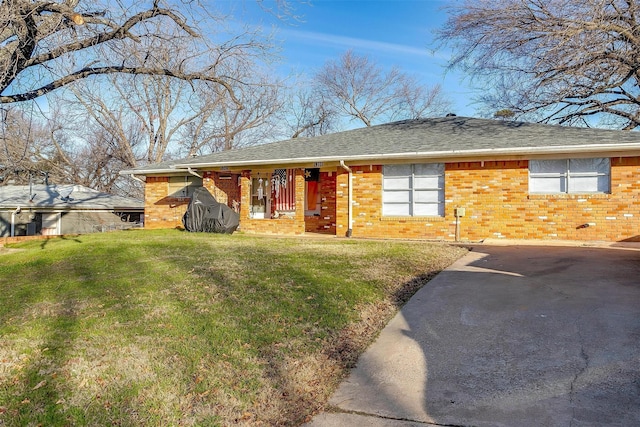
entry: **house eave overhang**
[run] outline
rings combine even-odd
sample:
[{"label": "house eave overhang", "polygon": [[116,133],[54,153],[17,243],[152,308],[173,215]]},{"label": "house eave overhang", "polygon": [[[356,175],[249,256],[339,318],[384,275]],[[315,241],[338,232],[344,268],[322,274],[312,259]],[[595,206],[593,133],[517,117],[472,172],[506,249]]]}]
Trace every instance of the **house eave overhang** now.
[{"label": "house eave overhang", "polygon": [[[196,161],[187,163],[177,164],[169,171],[174,173],[178,170],[217,168],[226,167],[242,167],[276,165],[299,164],[341,162],[365,162],[387,160],[394,160],[437,159],[441,161],[460,161],[460,159],[476,159],[480,160],[530,157],[530,156],[588,154],[612,154],[616,157],[623,154],[630,155],[640,155],[640,142],[630,144],[598,144],[545,147],[523,147],[469,150],[457,150],[391,153],[379,153],[362,155],[329,156],[248,160],[242,161],[201,162]],[[159,173],[159,171],[144,171],[144,173]],[[138,170],[137,174],[144,174]]]},{"label": "house eave overhang", "polygon": [[120,212],[135,212],[144,211],[144,206],[136,207],[119,206],[115,206],[109,211]]},{"label": "house eave overhang", "polygon": [[151,175],[173,173],[180,172],[173,168],[161,168],[159,169],[146,169],[142,170],[132,169],[123,170],[119,171],[119,175],[143,175],[141,176]]},{"label": "house eave overhang", "polygon": [[38,205],[16,204],[14,205],[4,205],[0,206],[0,211],[5,212],[9,212],[14,211],[17,207],[21,207],[24,210],[28,210],[40,212],[102,212],[132,212],[143,211],[145,207],[114,207],[104,206],[96,207],[77,205],[79,206],[58,206]]}]

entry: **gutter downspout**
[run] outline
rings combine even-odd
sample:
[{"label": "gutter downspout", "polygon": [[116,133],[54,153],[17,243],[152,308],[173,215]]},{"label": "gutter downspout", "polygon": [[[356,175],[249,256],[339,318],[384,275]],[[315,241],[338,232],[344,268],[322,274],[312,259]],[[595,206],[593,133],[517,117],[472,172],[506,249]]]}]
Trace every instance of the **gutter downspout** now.
[{"label": "gutter downspout", "polygon": [[202,176],[198,174],[194,171],[193,172],[192,168],[188,167],[187,169],[190,174],[195,176],[201,179],[203,178]]},{"label": "gutter downspout", "polygon": [[10,236],[13,237],[15,236],[15,216],[21,212],[21,208],[19,205],[11,214],[11,229]]},{"label": "gutter downspout", "polygon": [[345,165],[344,160],[340,160],[340,166],[348,172],[348,229],[346,233],[346,237],[351,237],[352,233],[353,222],[352,203],[352,169]]}]

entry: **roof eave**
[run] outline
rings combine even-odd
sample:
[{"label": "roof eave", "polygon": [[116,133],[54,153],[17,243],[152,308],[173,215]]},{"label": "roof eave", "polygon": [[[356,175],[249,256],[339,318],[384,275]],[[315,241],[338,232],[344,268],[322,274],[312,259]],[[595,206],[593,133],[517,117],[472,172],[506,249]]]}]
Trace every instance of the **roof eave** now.
[{"label": "roof eave", "polygon": [[137,207],[115,206],[111,209],[114,211],[122,212],[139,211],[146,209],[144,207],[144,206]]},{"label": "roof eave", "polygon": [[130,169],[119,171],[119,175],[137,175],[158,174],[171,173],[180,172],[173,168],[163,168],[159,169],[146,169],[142,170],[136,169]]},{"label": "roof eave", "polygon": [[419,158],[424,159],[449,159],[470,158],[474,157],[483,158],[506,156],[538,155],[553,154],[568,154],[614,152],[627,152],[636,151],[640,153],[640,143],[632,143],[628,144],[603,144],[575,145],[551,147],[525,147],[490,149],[466,150],[452,150],[442,151],[376,154],[349,156],[335,156],[292,158],[268,159],[240,161],[212,162],[193,162],[175,165],[171,172],[175,172],[179,169],[193,168],[198,169],[220,167],[235,167],[265,165],[350,161],[368,161],[384,159],[394,160],[411,159]]}]

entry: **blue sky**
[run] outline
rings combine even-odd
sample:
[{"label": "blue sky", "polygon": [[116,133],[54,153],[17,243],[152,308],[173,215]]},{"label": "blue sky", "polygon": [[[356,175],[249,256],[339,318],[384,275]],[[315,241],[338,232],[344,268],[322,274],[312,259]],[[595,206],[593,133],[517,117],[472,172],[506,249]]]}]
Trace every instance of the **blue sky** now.
[{"label": "blue sky", "polygon": [[[473,116],[476,108],[471,103],[472,91],[460,73],[445,70],[450,53],[443,49],[439,51],[433,32],[444,24],[447,13],[442,9],[447,0],[311,0],[311,4],[296,4],[296,13],[302,17],[299,21],[281,21],[259,10],[255,2],[247,1],[237,8],[235,13],[237,19],[253,24],[260,22],[266,27],[277,26],[278,30],[276,37],[282,44],[283,69],[310,75],[329,59],[336,59],[350,48],[359,55],[366,55],[383,67],[397,66],[404,72],[418,76],[422,82],[431,85],[440,84],[446,97],[452,101],[452,111],[459,115]],[[237,6],[237,0],[230,0]]]}]

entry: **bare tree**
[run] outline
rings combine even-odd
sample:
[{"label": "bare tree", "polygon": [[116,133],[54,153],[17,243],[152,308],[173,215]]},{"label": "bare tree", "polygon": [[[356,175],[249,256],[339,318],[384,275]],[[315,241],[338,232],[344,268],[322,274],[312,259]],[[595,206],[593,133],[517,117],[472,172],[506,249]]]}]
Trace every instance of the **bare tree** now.
[{"label": "bare tree", "polygon": [[519,115],[535,113],[539,121],[563,123],[581,121],[588,122],[592,116],[609,117],[622,129],[634,129],[640,125],[640,3],[633,0],[468,0],[451,8],[449,19],[439,34],[441,40],[455,49],[456,53],[451,66],[459,66],[474,76],[479,77],[488,88],[483,99],[491,109],[508,109]]},{"label": "bare tree", "polygon": [[416,79],[402,72],[398,68],[394,67],[387,71],[366,56],[360,56],[349,50],[337,60],[328,61],[316,75],[315,80],[318,88],[333,108],[352,119],[358,120],[370,127],[374,121],[396,119],[425,117],[431,114],[441,113],[446,103],[442,98],[439,88],[432,89],[419,85]]},{"label": "bare tree", "polygon": [[[53,104],[64,106],[66,114],[65,130],[79,143],[72,152],[67,152],[66,167],[75,171],[77,182],[103,191],[124,194],[128,191],[139,191],[129,180],[118,175],[119,170],[162,161],[178,156],[204,154],[261,142],[271,136],[272,118],[280,106],[280,82],[266,75],[255,62],[256,50],[249,50],[246,43],[236,44],[240,38],[235,38],[233,44],[221,44],[215,64],[215,73],[234,77],[229,79],[232,88],[243,108],[229,98],[226,88],[201,81],[188,83],[169,79],[165,76],[109,76],[107,87],[104,79],[76,82],[59,94],[72,95],[65,98],[58,96]],[[184,50],[175,40],[154,49],[153,57],[146,61],[172,62],[183,60],[180,52]]]},{"label": "bare tree", "polygon": [[[23,184],[47,181],[53,184],[81,184],[97,190],[123,195],[141,196],[142,187],[135,181],[124,179],[118,173],[121,169],[135,167],[137,157],[145,145],[144,135],[134,121],[125,120],[97,97],[91,110],[100,121],[88,119],[85,111],[81,116],[81,121],[75,121],[68,108],[60,104],[54,104],[45,114],[33,103],[6,105],[1,109],[0,134],[0,185]],[[109,110],[109,115],[101,112]]]},{"label": "bare tree", "polygon": [[[161,1],[59,0],[7,0],[0,2],[0,103],[10,103],[34,99],[66,85],[93,75],[119,74],[148,75],[160,75],[189,81],[204,80],[225,88],[230,98],[240,105],[233,92],[227,76],[217,76],[206,57],[212,44],[204,36],[219,24],[219,20],[209,15],[207,5],[193,0]],[[176,37],[182,37],[191,43],[189,51],[193,53],[190,59],[173,65],[146,62],[153,55],[154,41],[168,42]],[[291,9],[288,0],[275,0],[276,8],[287,11]],[[185,15],[196,17],[203,22],[186,22]],[[119,52],[136,50],[141,54],[124,56]]]},{"label": "bare tree", "polygon": [[76,172],[73,168],[74,163],[69,153],[70,143],[62,129],[55,120],[49,121],[43,119],[39,112],[30,104],[26,109],[24,105],[4,106],[0,111],[1,116],[0,127],[0,185],[15,184],[26,184],[30,182],[48,179],[52,182],[63,183],[73,183],[77,177]]},{"label": "bare tree", "polygon": [[314,88],[311,82],[302,82],[293,89],[293,93],[290,94],[286,103],[282,119],[290,138],[307,137],[311,137],[329,133],[337,129],[337,123],[338,113],[335,109],[334,105],[328,101],[323,93],[318,88]]},{"label": "bare tree", "polygon": [[[118,176],[118,170],[161,161],[185,148],[201,154],[216,147],[229,148],[261,139],[270,125],[268,117],[280,106],[277,96],[279,82],[267,82],[255,72],[260,61],[268,62],[272,46],[269,39],[256,30],[226,32],[227,17],[213,15],[207,3],[189,0],[164,0],[142,1],[71,0],[51,1],[14,0],[0,2],[0,104],[8,106],[3,109],[0,174],[7,182],[26,181],[29,176],[46,175],[55,183],[77,183],[117,194],[137,194],[140,190],[138,183]],[[268,4],[258,1],[264,9],[282,18],[293,17],[293,0],[271,0]],[[33,100],[42,96],[53,97],[38,120],[20,110],[35,105]],[[63,86],[70,91],[50,93]]]},{"label": "bare tree", "polygon": [[2,108],[0,112],[1,116],[0,125],[0,183],[4,185],[10,183],[21,184],[28,183],[30,177],[36,169],[35,164],[39,161],[34,155],[39,145],[38,140],[42,138],[44,134],[43,128],[33,120],[33,111],[24,111],[16,106],[12,108]]},{"label": "bare tree", "polygon": [[360,121],[367,126],[371,126],[373,120],[387,113],[398,105],[395,96],[395,88],[399,84],[400,74],[398,68],[393,68],[387,73],[375,63],[365,56],[360,56],[349,50],[337,60],[329,60],[316,75],[316,82],[329,101],[340,111],[349,117]]},{"label": "bare tree", "polygon": [[160,162],[167,159],[167,153],[172,143],[177,144],[184,127],[191,124],[203,115],[204,111],[192,112],[185,100],[194,95],[192,90],[175,81],[169,81],[163,76],[139,76],[135,78],[112,78],[110,84],[114,91],[105,91],[105,85],[98,81],[75,82],[69,89],[67,98],[57,97],[57,104],[65,108],[64,130],[77,143],[67,154],[64,167],[74,171],[78,183],[103,191],[125,195],[127,190],[138,190],[130,185],[132,181],[117,174],[119,170],[133,168],[145,164]]},{"label": "bare tree", "polygon": [[3,108],[0,112],[2,114],[1,121],[0,137],[2,141],[0,153],[0,183],[5,184],[9,182],[15,182],[16,178],[20,179],[20,175],[29,171],[23,165],[29,161],[29,147],[33,141],[28,120],[23,117],[22,112],[15,109]]},{"label": "bare tree", "polygon": [[[135,166],[135,157],[144,152],[145,136],[135,121],[118,120],[108,115],[101,115],[101,123],[95,120],[87,120],[84,116],[82,122],[74,122],[68,108],[63,111],[61,105],[56,105],[53,110],[48,112],[44,128],[49,131],[47,137],[42,139],[41,147],[31,155],[39,161],[32,165],[39,171],[45,171],[51,183],[79,184],[108,193],[142,198],[143,190],[141,183],[124,178],[118,174],[120,170]],[[105,108],[105,104],[97,103],[95,109]],[[107,129],[104,125],[109,123],[113,124],[113,128]]]},{"label": "bare tree", "polygon": [[436,85],[432,87],[421,84],[414,76],[402,75],[400,79],[399,85],[396,89],[396,95],[398,98],[398,106],[393,113],[392,119],[416,119],[433,116],[450,110],[451,103],[444,96],[440,85]]},{"label": "bare tree", "polygon": [[192,105],[193,110],[205,112],[198,120],[192,120],[185,128],[181,135],[181,152],[189,156],[207,154],[261,143],[275,137],[275,120],[283,104],[283,82],[273,77],[266,71],[261,70],[257,64],[241,62],[233,60],[228,66],[227,74],[236,76],[243,83],[233,87],[243,105],[242,109],[228,99],[220,89],[213,88],[200,92],[195,100],[200,106]]},{"label": "bare tree", "polygon": [[[108,94],[98,82],[83,82],[72,85],[69,90],[73,95],[72,103],[80,121],[86,122],[88,118],[121,145],[122,159],[129,167],[166,160],[167,156],[205,154],[260,142],[269,137],[267,129],[271,127],[272,118],[282,105],[280,93],[282,84],[258,66],[244,44],[234,49],[221,49],[221,55],[216,62],[216,73],[230,76],[231,87],[242,104],[242,108],[229,98],[225,88],[205,82],[195,82],[191,83],[171,81],[164,76],[141,76],[112,78],[110,84],[115,90]],[[155,57],[166,56],[165,61],[175,61],[174,48],[169,49],[165,46],[156,48]],[[245,136],[251,131],[254,135],[250,142]],[[134,134],[146,139],[146,143],[140,143],[140,137],[133,138]]]},{"label": "bare tree", "polygon": [[[118,174],[120,170],[132,167],[128,159],[128,153],[116,136],[99,126],[94,126],[92,132],[87,137],[82,146],[69,156],[71,160],[68,168],[75,171],[76,175],[75,182],[108,193],[143,198],[142,186],[135,181],[124,178]],[[142,135],[131,134],[132,138],[138,137],[138,144],[141,145]],[[130,144],[135,147],[136,141],[131,139]]]}]

